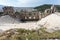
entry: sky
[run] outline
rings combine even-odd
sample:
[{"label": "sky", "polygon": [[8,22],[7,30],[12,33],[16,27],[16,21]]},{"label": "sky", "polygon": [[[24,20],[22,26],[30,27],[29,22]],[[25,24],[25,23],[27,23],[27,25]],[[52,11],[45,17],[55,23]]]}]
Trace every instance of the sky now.
[{"label": "sky", "polygon": [[19,7],[34,7],[45,4],[53,4],[60,5],[60,0],[0,0],[0,5],[10,6]]}]

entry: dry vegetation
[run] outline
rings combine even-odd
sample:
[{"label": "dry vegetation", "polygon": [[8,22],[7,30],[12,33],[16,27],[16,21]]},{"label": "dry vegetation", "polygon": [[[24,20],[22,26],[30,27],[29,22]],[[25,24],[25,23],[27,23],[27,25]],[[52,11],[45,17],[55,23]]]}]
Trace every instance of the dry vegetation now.
[{"label": "dry vegetation", "polygon": [[55,31],[51,33],[45,31],[46,28],[41,28],[37,30],[31,30],[19,29],[11,29],[4,32],[0,34],[0,40],[40,40],[45,39],[56,38],[60,38],[60,30]]}]

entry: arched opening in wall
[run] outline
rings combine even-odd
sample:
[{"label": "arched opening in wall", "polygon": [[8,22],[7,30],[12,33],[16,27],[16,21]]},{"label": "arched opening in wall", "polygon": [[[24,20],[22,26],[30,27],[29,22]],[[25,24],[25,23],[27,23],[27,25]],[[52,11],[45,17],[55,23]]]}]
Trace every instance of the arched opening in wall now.
[{"label": "arched opening in wall", "polygon": [[27,19],[27,17],[24,18]]},{"label": "arched opening in wall", "polygon": [[35,15],[33,18],[34,19],[36,19]]},{"label": "arched opening in wall", "polygon": [[32,19],[31,15],[29,18],[30,19]]}]

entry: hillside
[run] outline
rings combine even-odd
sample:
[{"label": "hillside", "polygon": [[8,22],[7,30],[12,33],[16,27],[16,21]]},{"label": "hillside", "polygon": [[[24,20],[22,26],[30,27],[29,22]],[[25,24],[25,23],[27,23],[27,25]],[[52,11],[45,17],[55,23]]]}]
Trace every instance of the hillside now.
[{"label": "hillside", "polygon": [[[43,4],[45,5],[41,5],[34,8],[35,9],[37,9],[39,11],[44,12],[45,9],[49,9],[52,5],[53,4]],[[56,9],[60,12],[60,5],[55,5]]]}]

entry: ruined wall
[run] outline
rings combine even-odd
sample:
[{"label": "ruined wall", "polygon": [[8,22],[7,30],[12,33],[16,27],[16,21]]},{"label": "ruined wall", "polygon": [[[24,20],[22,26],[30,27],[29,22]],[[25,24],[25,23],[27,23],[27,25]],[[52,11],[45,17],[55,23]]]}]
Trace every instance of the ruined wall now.
[{"label": "ruined wall", "polygon": [[4,16],[6,14],[13,15],[14,14],[14,10],[13,7],[8,6],[10,7],[6,6],[4,7],[3,8]]}]

